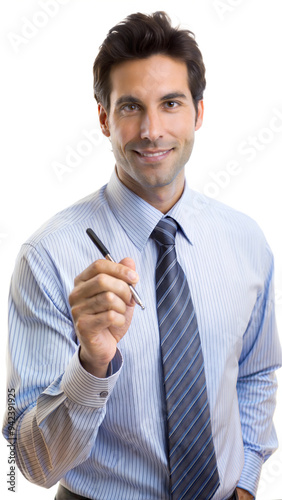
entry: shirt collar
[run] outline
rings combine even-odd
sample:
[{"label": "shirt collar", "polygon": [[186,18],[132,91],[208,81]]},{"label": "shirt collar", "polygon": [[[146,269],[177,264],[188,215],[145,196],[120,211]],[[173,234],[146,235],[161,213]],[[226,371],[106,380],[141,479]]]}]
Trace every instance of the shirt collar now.
[{"label": "shirt collar", "polygon": [[[106,188],[105,195],[110,208],[128,236],[140,251],[144,248],[150,235],[157,224],[164,214],[138,196],[125,186],[119,179],[115,171],[114,171]],[[191,202],[192,199],[191,192],[186,182],[183,193],[179,200],[166,215],[174,218],[178,223],[188,241],[192,244],[194,236],[194,211]]]}]

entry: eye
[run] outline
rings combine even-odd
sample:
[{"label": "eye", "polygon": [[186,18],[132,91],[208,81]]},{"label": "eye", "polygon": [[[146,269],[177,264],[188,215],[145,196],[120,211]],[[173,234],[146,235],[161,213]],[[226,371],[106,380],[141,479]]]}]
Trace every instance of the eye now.
[{"label": "eye", "polygon": [[139,109],[139,106],[137,104],[133,103],[127,103],[129,104],[125,104],[121,107],[121,111],[128,112],[133,112]]},{"label": "eye", "polygon": [[181,104],[177,101],[166,101],[164,104],[164,106],[170,109],[173,109],[179,106]]}]

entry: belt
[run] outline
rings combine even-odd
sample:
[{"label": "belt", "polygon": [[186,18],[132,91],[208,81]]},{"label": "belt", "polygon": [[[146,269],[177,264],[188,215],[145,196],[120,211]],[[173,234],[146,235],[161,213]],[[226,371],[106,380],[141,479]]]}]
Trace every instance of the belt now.
[{"label": "belt", "polygon": [[60,484],[59,485],[58,490],[56,494],[55,500],[69,500],[73,499],[80,500],[92,500],[88,498],[77,494],[70,491],[64,487]]},{"label": "belt", "polygon": [[227,500],[239,500],[239,498],[236,489],[234,492]]},{"label": "belt", "polygon": [[[92,500],[87,497],[82,496],[72,492],[67,489],[60,484],[56,495],[55,500]],[[234,493],[226,500],[238,500],[238,496],[236,491],[234,491]]]}]

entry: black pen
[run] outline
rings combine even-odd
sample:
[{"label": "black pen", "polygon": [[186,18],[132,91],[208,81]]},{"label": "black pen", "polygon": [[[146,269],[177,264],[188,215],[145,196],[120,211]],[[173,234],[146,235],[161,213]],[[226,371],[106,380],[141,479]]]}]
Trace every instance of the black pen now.
[{"label": "black pen", "polygon": [[[98,237],[90,227],[86,231],[87,234],[106,259],[112,262],[115,262],[113,258],[111,256],[109,251],[104,245]],[[134,288],[130,283],[129,287],[136,303],[144,310],[145,308],[138,294]]]}]

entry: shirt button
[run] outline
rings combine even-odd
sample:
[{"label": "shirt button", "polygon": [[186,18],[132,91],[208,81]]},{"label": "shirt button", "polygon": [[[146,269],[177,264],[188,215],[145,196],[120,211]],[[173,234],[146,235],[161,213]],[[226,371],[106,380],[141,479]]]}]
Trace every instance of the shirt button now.
[{"label": "shirt button", "polygon": [[107,391],[103,391],[100,393],[100,397],[105,398],[108,396],[108,392]]}]

